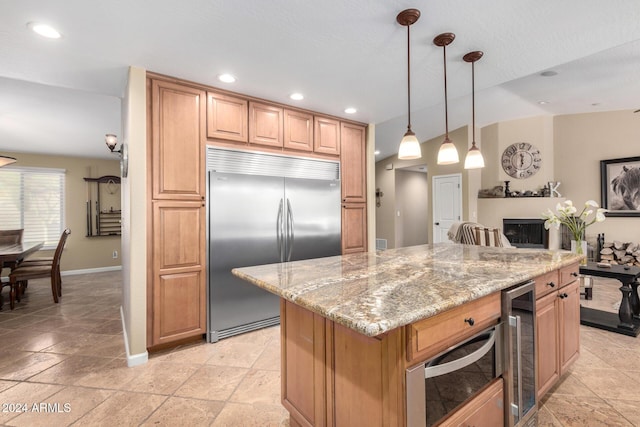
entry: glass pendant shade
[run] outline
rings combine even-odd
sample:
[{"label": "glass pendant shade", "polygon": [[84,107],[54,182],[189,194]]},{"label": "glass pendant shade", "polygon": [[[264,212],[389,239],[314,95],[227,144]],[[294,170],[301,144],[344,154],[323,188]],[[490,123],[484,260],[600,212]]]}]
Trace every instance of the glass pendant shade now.
[{"label": "glass pendant shade", "polygon": [[485,166],[483,157],[481,152],[476,145],[474,141],[466,156],[464,167],[466,169],[473,169],[482,168]]},{"label": "glass pendant shade", "polygon": [[437,162],[438,165],[445,165],[454,164],[459,162],[459,158],[457,150],[454,144],[449,138],[445,138],[445,139],[441,145],[438,153]]},{"label": "glass pendant shade", "polygon": [[402,139],[399,147],[398,158],[402,160],[408,160],[421,158],[421,149],[420,144],[415,135],[412,131],[408,130]]},{"label": "glass pendant shade", "polygon": [[6,156],[0,156],[0,167],[8,165],[16,162],[16,159],[12,157]]},{"label": "glass pendant shade", "polygon": [[453,42],[455,38],[455,34],[451,33],[443,33],[435,37],[433,41],[435,45],[443,48],[443,62],[444,78],[445,112],[445,138],[439,149],[437,160],[437,165],[447,165],[454,164],[459,162],[459,158],[457,150],[455,146],[449,138],[448,127],[448,109],[447,82],[446,59],[446,46]]}]

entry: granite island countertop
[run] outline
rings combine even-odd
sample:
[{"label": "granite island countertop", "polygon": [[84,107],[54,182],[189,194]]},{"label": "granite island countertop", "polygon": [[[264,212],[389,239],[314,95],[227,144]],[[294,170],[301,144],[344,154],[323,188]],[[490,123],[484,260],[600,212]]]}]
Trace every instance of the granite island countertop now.
[{"label": "granite island countertop", "polygon": [[369,337],[373,337],[523,282],[545,273],[578,262],[582,256],[565,251],[504,248],[444,243],[403,248],[233,269],[233,274],[278,296]]}]

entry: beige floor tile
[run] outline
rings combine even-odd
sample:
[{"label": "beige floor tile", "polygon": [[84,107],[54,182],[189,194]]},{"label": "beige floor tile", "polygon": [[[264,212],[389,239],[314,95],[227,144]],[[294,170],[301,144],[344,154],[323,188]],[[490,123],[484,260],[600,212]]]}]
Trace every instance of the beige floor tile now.
[{"label": "beige floor tile", "polygon": [[12,426],[17,426],[34,427],[41,426],[45,427],[52,426],[65,426],[71,424],[96,407],[115,392],[108,390],[91,389],[76,387],[67,387],[57,393],[37,403],[30,412],[24,413],[11,420],[8,424]]},{"label": "beige floor tile", "polygon": [[[89,356],[72,355],[66,357],[66,359],[54,366],[30,378],[30,381],[57,384],[73,385],[83,377],[90,373],[103,368],[111,359]],[[40,353],[43,355],[54,356],[60,356],[53,354]]]},{"label": "beige floor tile", "polygon": [[211,357],[207,360],[207,364],[223,366],[231,366],[248,368],[252,366],[260,355],[264,350],[266,344],[258,344],[230,339],[226,339],[211,345],[213,349]]},{"label": "beige floor tile", "polygon": [[216,351],[216,344],[199,342],[197,343],[189,344],[176,349],[153,354],[150,355],[150,360],[154,360],[178,363],[186,363],[203,364],[212,357]]},{"label": "beige floor tile", "polygon": [[204,365],[175,392],[175,396],[189,397],[202,399],[223,401],[228,399],[241,381],[247,373],[248,369],[234,367],[216,366]]},{"label": "beige floor tile", "polygon": [[16,330],[16,331],[3,337],[3,340],[11,340],[12,344],[11,348],[17,350],[37,352],[68,339],[74,335],[57,332],[47,332],[25,329]]},{"label": "beige floor tile", "polygon": [[165,396],[150,394],[119,391],[112,395],[77,421],[77,426],[101,426],[110,427],[117,426],[121,427],[128,426],[137,426],[150,416],[168,397]]},{"label": "beige floor tile", "polygon": [[253,331],[235,336],[226,340],[232,340],[236,342],[240,342],[263,346],[267,344],[275,338],[279,339],[279,333],[280,329],[279,325],[274,326]]},{"label": "beige floor tile", "polygon": [[0,370],[0,379],[11,380],[26,380],[64,361],[68,357],[65,355],[61,355],[41,353],[24,353],[23,357],[16,359],[14,363],[3,366]]},{"label": "beige floor tile", "polygon": [[250,370],[245,376],[240,383],[229,400],[237,403],[262,404],[267,404],[278,405],[281,401],[281,393],[280,372],[260,370]]},{"label": "beige floor tile", "polygon": [[6,390],[19,384],[21,383],[14,381],[12,381],[0,380],[0,393]]},{"label": "beige floor tile", "polygon": [[555,385],[549,392],[558,395],[582,396],[591,397],[596,397],[596,395],[578,379],[575,375],[569,373],[563,376],[558,384]]},{"label": "beige floor tile", "polygon": [[147,364],[130,368],[140,373],[132,380],[122,386],[122,389],[131,391],[169,395],[173,393],[198,370],[198,365],[188,364],[180,364],[158,361],[150,361]]},{"label": "beige floor tile", "polygon": [[569,396],[561,396],[552,395],[546,400],[544,405],[563,426],[570,427],[603,427],[626,426],[633,426],[623,418],[619,412],[614,409],[602,399],[585,397]]},{"label": "beige floor tile", "polygon": [[7,405],[7,411],[0,411],[0,423],[4,425],[10,420],[21,414],[15,410],[30,409],[34,403],[39,403],[44,401],[64,388],[64,386],[48,384],[38,384],[26,382],[22,382],[0,393],[0,402]]},{"label": "beige floor tile", "polygon": [[599,397],[605,399],[623,399],[636,401],[640,401],[640,383],[631,379],[624,373],[617,370],[605,369],[600,369],[593,367],[591,371],[581,374],[580,381],[584,384]]},{"label": "beige floor tile", "polygon": [[281,356],[280,358],[281,347],[279,339],[278,339],[267,344],[264,350],[253,365],[254,369],[270,370],[280,372],[281,368]]},{"label": "beige floor tile", "polygon": [[611,399],[607,399],[606,402],[610,405],[617,411],[625,417],[629,422],[635,426],[640,426],[640,402],[636,401],[620,400]]},{"label": "beige floor tile", "polygon": [[76,383],[77,386],[81,386],[108,389],[121,389],[127,384],[131,382],[143,372],[136,368],[129,368],[125,359],[113,359],[99,370],[93,371],[80,378]]},{"label": "beige floor tile", "polygon": [[628,348],[620,347],[615,347],[604,342],[600,347],[590,347],[589,350],[600,359],[606,362],[607,365],[621,370],[636,367],[640,368],[640,352],[631,352]]},{"label": "beige floor tile", "polygon": [[245,404],[227,403],[213,423],[212,427],[268,427],[289,426],[289,417],[287,412],[282,406],[270,405],[251,405]]},{"label": "beige floor tile", "polygon": [[564,427],[543,404],[538,411],[537,416],[537,422],[536,427]]},{"label": "beige floor tile", "polygon": [[205,426],[209,426],[220,412],[224,406],[224,402],[193,399],[174,397],[169,397],[141,426],[187,426],[192,427]]}]

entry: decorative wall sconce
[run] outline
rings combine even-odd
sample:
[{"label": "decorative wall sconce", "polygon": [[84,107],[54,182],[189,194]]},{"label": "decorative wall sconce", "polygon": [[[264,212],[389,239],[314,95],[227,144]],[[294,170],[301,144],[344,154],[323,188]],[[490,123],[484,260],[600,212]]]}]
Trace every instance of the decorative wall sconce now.
[{"label": "decorative wall sconce", "polygon": [[382,198],[384,194],[380,189],[381,188],[377,188],[375,193],[376,199],[376,206],[379,207],[381,206],[381,198]]},{"label": "decorative wall sconce", "polygon": [[17,161],[15,158],[7,156],[0,156],[0,167],[2,167],[16,162]]},{"label": "decorative wall sconce", "polygon": [[128,152],[127,145],[123,143],[121,144],[120,149],[116,150],[115,149],[118,143],[117,136],[113,134],[105,134],[105,142],[107,146],[112,153],[116,153],[120,156],[121,176],[124,178],[126,178],[128,174]]}]

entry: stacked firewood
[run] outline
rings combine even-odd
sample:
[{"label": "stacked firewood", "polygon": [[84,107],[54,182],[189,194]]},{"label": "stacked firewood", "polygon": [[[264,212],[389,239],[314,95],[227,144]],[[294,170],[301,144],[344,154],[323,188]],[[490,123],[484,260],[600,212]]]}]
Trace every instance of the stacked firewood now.
[{"label": "stacked firewood", "polygon": [[640,243],[626,243],[618,241],[612,242],[605,242],[600,252],[601,261],[610,263],[611,264],[619,265],[640,266]]}]

